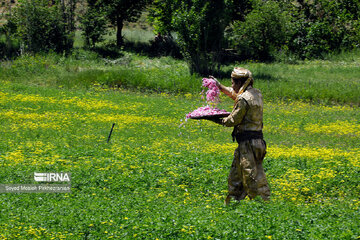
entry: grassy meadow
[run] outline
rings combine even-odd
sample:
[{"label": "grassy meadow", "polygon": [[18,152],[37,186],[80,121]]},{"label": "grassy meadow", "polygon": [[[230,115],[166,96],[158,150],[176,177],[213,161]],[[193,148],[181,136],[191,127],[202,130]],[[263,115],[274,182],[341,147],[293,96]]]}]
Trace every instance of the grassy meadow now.
[{"label": "grassy meadow", "polygon": [[[256,87],[261,89],[264,95],[264,132],[267,149],[264,165],[272,194],[272,202],[264,203],[261,199],[247,200],[224,207],[223,201],[227,191],[227,177],[236,145],[231,140],[231,130],[208,121],[184,120],[186,114],[204,104],[199,94],[201,90],[201,76],[190,76],[184,62],[167,57],[149,58],[127,52],[119,52],[117,57],[110,59],[93,52],[78,50],[70,56],[48,55],[24,56],[12,61],[1,62],[0,75],[0,166],[0,184],[34,184],[33,172],[71,172],[72,193],[57,193],[0,193],[0,239],[359,239],[360,235],[360,184],[360,146],[359,75],[360,54],[356,53],[328,60],[283,64],[241,63],[254,72]],[[222,95],[221,107],[230,111],[233,103]],[[116,123],[110,142],[106,142],[112,123]],[[222,67],[223,73],[228,73],[234,65]],[[221,82],[229,86],[230,79],[220,78]]]},{"label": "grassy meadow", "polygon": [[[0,74],[0,79],[10,79],[15,83],[25,83],[47,86],[60,87],[68,89],[79,88],[90,88],[94,85],[99,85],[105,87],[116,87],[146,91],[177,93],[187,93],[198,94],[202,76],[190,75],[187,65],[184,61],[166,57],[153,58],[125,51],[114,51],[110,53],[101,47],[94,51],[76,50],[69,56],[62,56],[53,54],[21,57],[15,60],[1,63]],[[310,103],[317,103],[330,105],[341,104],[356,106],[360,106],[360,99],[359,95],[360,87],[360,50],[345,54],[340,58],[333,57],[328,60],[305,61],[295,64],[273,63],[266,64],[250,62],[227,65],[222,66],[219,72],[214,74],[224,85],[230,85],[229,77],[234,66],[244,66],[252,71],[256,80],[256,87],[261,89],[266,100],[298,100]]]}]

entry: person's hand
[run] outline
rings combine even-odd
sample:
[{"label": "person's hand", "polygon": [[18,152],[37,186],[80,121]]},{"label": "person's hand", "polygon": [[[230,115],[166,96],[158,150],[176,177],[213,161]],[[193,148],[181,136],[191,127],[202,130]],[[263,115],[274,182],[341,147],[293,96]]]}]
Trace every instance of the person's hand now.
[{"label": "person's hand", "polygon": [[221,124],[223,124],[222,119],[223,118],[214,118],[212,119],[208,119],[211,121],[217,124],[223,125]]},{"label": "person's hand", "polygon": [[219,87],[221,85],[219,81],[214,77],[210,75],[209,74],[209,78],[213,79],[215,81],[217,86]]}]

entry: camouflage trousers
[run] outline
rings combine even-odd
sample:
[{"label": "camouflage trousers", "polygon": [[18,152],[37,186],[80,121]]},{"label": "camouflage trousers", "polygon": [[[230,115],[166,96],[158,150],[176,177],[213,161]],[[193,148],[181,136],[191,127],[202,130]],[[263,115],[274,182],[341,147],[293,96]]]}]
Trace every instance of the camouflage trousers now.
[{"label": "camouflage trousers", "polygon": [[243,200],[247,195],[251,199],[255,198],[258,194],[260,196],[265,200],[270,200],[270,191],[262,164],[264,158],[266,153],[266,142],[262,139],[250,139],[252,140],[240,141],[238,147],[234,153],[234,157],[228,178],[228,195],[226,201],[228,203],[232,197],[236,200]]}]

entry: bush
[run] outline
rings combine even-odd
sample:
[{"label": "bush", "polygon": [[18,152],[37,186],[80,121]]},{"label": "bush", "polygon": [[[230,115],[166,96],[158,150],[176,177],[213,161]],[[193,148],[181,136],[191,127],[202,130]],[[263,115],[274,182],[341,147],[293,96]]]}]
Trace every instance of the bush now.
[{"label": "bush", "polygon": [[306,1],[280,1],[268,0],[264,1],[260,0],[252,0],[252,11],[245,15],[245,18],[234,22],[229,29],[227,38],[231,47],[237,50],[243,59],[253,59],[262,61],[277,60],[279,59],[284,60],[297,58],[306,59],[321,59],[325,55],[353,49],[358,47],[360,40],[360,25],[359,20],[360,2],[343,0],[333,1],[322,0]]},{"label": "bush", "polygon": [[150,52],[152,56],[171,56],[178,59],[182,58],[181,51],[178,44],[177,44],[176,40],[171,34],[167,34],[163,36],[159,33],[155,38],[154,40],[150,41],[151,45],[150,48]]},{"label": "bush", "polygon": [[70,49],[73,42],[71,32],[68,31],[61,12],[57,5],[49,6],[49,2],[46,0],[24,0],[19,2],[18,6],[14,9],[14,13],[9,20],[9,24],[16,25],[15,34],[20,40],[25,51],[38,52],[52,50],[56,52],[62,52]]},{"label": "bush", "polygon": [[87,9],[83,16],[80,19],[81,24],[81,28],[83,31],[83,35],[85,38],[85,43],[87,47],[95,47],[95,44],[104,40],[104,35],[106,34],[107,30],[107,22],[106,18],[105,13],[102,9],[101,4],[99,1],[88,0],[87,2],[88,4]]},{"label": "bush", "polygon": [[261,1],[259,2],[255,2],[253,10],[245,17],[245,21],[235,21],[229,34],[228,38],[231,44],[244,59],[251,59],[264,61],[273,60],[278,51],[286,44],[289,37],[289,26],[290,18],[288,14],[282,10],[277,2],[273,1],[267,1],[265,2]]},{"label": "bush", "polygon": [[312,2],[304,2],[297,7],[293,12],[296,17],[293,23],[294,33],[289,42],[289,50],[304,59],[322,58],[325,55],[332,52],[339,52],[342,50],[347,50],[358,47],[360,38],[359,31],[359,26],[358,13],[360,9],[360,3],[357,1],[349,1],[343,0],[335,1],[320,0]]},{"label": "bush", "polygon": [[8,37],[3,37],[3,39],[0,35],[0,60],[2,59],[11,58],[16,56],[20,53],[18,53],[19,45],[18,41],[15,40]]},{"label": "bush", "polygon": [[3,26],[0,26],[0,60],[2,59],[11,58],[16,56],[20,53],[18,51],[19,49],[19,43],[16,38],[10,35],[14,28],[16,29],[16,27],[8,23]]},{"label": "bush", "polygon": [[179,38],[179,44],[183,54],[189,65],[191,73],[199,73],[203,75],[206,75],[215,71],[218,66],[217,56],[223,45],[223,37],[225,28],[228,23],[228,19],[226,15],[226,6],[224,0],[209,1],[197,0],[190,3],[187,1],[181,1],[181,6],[175,13],[173,19],[173,26]]}]

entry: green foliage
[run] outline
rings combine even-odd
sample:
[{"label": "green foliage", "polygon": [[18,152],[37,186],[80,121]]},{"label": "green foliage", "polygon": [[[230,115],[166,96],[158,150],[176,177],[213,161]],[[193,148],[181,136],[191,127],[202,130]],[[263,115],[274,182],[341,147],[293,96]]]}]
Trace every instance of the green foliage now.
[{"label": "green foliage", "polygon": [[85,38],[85,45],[89,47],[95,47],[96,43],[100,42],[104,40],[104,36],[107,31],[107,25],[106,14],[102,6],[101,1],[95,0],[88,0],[87,3],[88,3],[86,11],[80,20],[81,24],[82,33]]},{"label": "green foliage", "polygon": [[243,19],[235,21],[228,35],[228,39],[230,39],[230,46],[236,49],[243,59],[272,60],[291,59],[294,55],[298,58],[307,59],[321,58],[326,54],[339,51],[352,49],[358,47],[359,39],[359,23],[358,14],[360,7],[359,1],[349,1],[345,0],[333,1],[320,0],[312,1],[271,1],[273,0],[261,1],[256,0],[252,2],[252,10],[247,13]]},{"label": "green foliage", "polygon": [[174,1],[161,1],[155,0],[152,4],[150,10],[149,18],[154,27],[156,32],[163,35],[168,36],[174,31],[178,38],[177,42],[182,51],[182,54],[187,61],[191,73],[199,73],[205,75],[216,72],[221,62],[223,61],[221,51],[227,45],[224,41],[224,30],[233,19],[242,19],[250,6],[249,0],[228,0],[206,1],[201,0],[191,1],[180,0]]},{"label": "green foliage", "polygon": [[0,60],[3,59],[10,58],[14,57],[18,55],[18,51],[20,47],[19,42],[16,38],[12,37],[11,31],[12,32],[14,32],[13,28],[17,26],[13,26],[9,23],[5,24],[7,25],[1,26],[0,27]]},{"label": "green foliage", "polygon": [[340,0],[336,1],[317,0],[315,1],[305,1],[295,7],[293,13],[295,17],[293,20],[293,34],[288,44],[290,51],[295,53],[302,58],[322,58],[323,55],[333,52],[338,52],[341,50],[352,49],[358,47],[360,38],[359,23],[359,15],[360,5],[359,1]]},{"label": "green foliage", "polygon": [[54,50],[52,51],[60,52],[68,50],[72,47],[72,30],[67,28],[67,22],[66,22],[64,9],[61,10],[59,5],[49,6],[49,2],[46,0],[24,0],[19,2],[18,6],[14,10],[13,14],[8,21],[10,25],[16,26],[15,35],[20,39],[25,51],[36,52]]},{"label": "green foliage", "polygon": [[273,60],[278,51],[285,45],[287,44],[290,33],[288,24],[290,20],[289,14],[281,9],[277,1],[254,1],[253,10],[248,14],[246,16],[244,21],[235,21],[233,25],[233,30],[230,32],[228,37],[233,47],[235,48],[242,59],[252,59],[264,61]]},{"label": "green foliage", "polygon": [[151,6],[150,4],[149,13],[149,17],[148,17],[150,22],[154,28],[155,33],[165,35],[169,35],[172,31],[176,31],[172,23],[174,12],[178,7],[178,1],[168,0],[153,0]]},{"label": "green foliage", "polygon": [[[93,47],[105,38],[110,24],[116,27],[116,41],[118,46],[122,46],[124,42],[122,29],[125,21],[131,22],[136,21],[144,10],[149,13],[149,20],[157,33],[168,40],[153,44],[151,52],[159,52],[151,55],[173,54],[171,49],[180,47],[192,73],[200,73],[204,75],[218,71],[221,63],[237,60],[252,59],[263,61],[269,61],[276,60],[294,62],[298,59],[307,59],[322,58],[328,54],[359,48],[360,36],[360,23],[359,18],[360,2],[352,0],[338,0],[334,1],[318,0],[309,1],[239,0],[218,0],[214,1],[196,0],[191,1],[185,0],[164,1],[156,0],[87,0],[87,10],[79,18],[87,46]],[[77,0],[52,1],[50,5],[48,0],[21,0],[16,8],[12,8],[12,14],[2,31],[0,51],[4,54],[13,56],[15,52],[12,48],[20,42],[23,50],[36,52],[52,50],[58,52],[70,49],[73,44],[75,25],[75,8]],[[227,54],[229,49],[238,51],[237,55]],[[230,55],[229,61],[223,59]]]},{"label": "green foliage", "polygon": [[173,25],[179,38],[178,42],[188,63],[192,73],[199,73],[205,75],[211,73],[213,73],[218,65],[217,56],[223,45],[224,30],[228,23],[228,19],[226,15],[226,11],[227,9],[224,0],[209,1],[199,0],[190,2],[186,1],[179,1],[179,6],[174,13],[173,21]]},{"label": "green foliage", "polygon": [[[0,79],[21,83],[32,81],[32,85],[59,86],[70,89],[76,88],[87,89],[92,88],[94,84],[107,88],[117,87],[135,89],[143,91],[182,93],[188,93],[197,94],[203,75],[190,75],[186,62],[181,60],[176,60],[170,57],[149,58],[121,51],[110,59],[105,59],[107,52],[98,48],[97,52],[78,49],[69,56],[54,54],[32,56],[27,54],[13,61],[3,61],[0,66]],[[242,63],[241,66],[248,68],[253,72],[255,80],[255,87],[262,89],[265,100],[272,100],[281,99],[285,100],[292,99],[325,104],[344,104],[360,106],[359,85],[360,69],[358,65],[360,58],[360,51],[353,51],[334,56],[326,55],[327,61],[299,61],[295,64],[271,63],[266,64],[252,62]],[[233,68],[237,65],[230,65],[220,68],[226,78],[215,75],[224,85],[230,86],[230,74]]]},{"label": "green foliage", "polygon": [[102,6],[106,9],[105,11],[106,15],[110,21],[117,29],[116,38],[117,36],[117,45],[119,46],[123,45],[123,41],[122,30],[124,23],[124,21],[132,22],[137,20],[140,16],[143,9],[147,6],[148,0],[100,0]]},{"label": "green foliage", "polygon": [[230,16],[231,22],[240,20],[243,21],[245,20],[245,16],[252,10],[252,0],[227,0],[226,3],[228,9],[227,11]]}]

